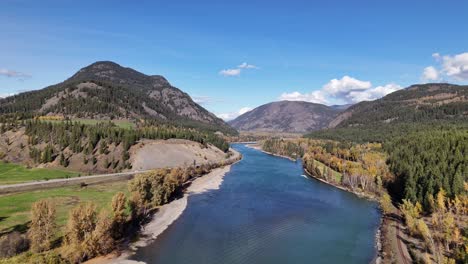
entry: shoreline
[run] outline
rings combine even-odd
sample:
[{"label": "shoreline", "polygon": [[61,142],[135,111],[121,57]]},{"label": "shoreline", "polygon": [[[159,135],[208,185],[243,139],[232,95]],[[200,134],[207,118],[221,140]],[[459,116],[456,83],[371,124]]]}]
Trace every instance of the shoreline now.
[{"label": "shoreline", "polygon": [[[377,230],[375,234],[375,240],[374,244],[376,251],[376,255],[370,263],[374,263],[378,264],[382,263],[382,261],[384,254],[382,246],[383,242],[386,238],[384,237],[383,226],[383,219],[384,215],[382,213],[380,220]],[[369,200],[369,201],[378,202],[377,197],[373,196],[363,193],[354,191],[348,188],[332,183],[320,178],[313,175],[305,168],[303,168],[308,177],[319,181],[323,183],[353,194],[361,198]]]},{"label": "shoreline", "polygon": [[[382,262],[384,254],[382,245],[384,240],[386,239],[385,235],[383,223],[384,223],[383,218],[384,217],[382,214],[375,236],[375,243],[374,243],[376,251],[376,255],[371,262],[372,263],[380,264]],[[303,167],[303,169],[307,176],[312,179],[317,180],[323,183],[353,194],[361,198],[369,200],[375,202],[379,202],[378,198],[374,196],[365,193],[353,191],[353,190],[340,185],[329,182],[324,179],[315,176],[310,173],[307,169]],[[291,160],[294,162],[298,161],[289,157],[276,154],[265,151],[257,144],[246,144],[247,147],[255,149],[260,151],[266,154],[287,159]]]},{"label": "shoreline", "polygon": [[[126,264],[131,264],[136,263],[141,264],[146,262],[130,260],[129,258],[135,254],[139,248],[145,247],[153,242],[172,224],[179,218],[188,206],[188,198],[194,194],[200,194],[209,191],[219,189],[224,179],[224,177],[230,170],[232,166],[241,160],[239,160],[223,167],[213,169],[211,172],[187,182],[190,185],[184,190],[184,194],[181,198],[172,201],[159,207],[156,213],[151,216],[151,220],[141,228],[137,240],[129,244],[126,249],[103,256],[97,257],[89,260],[84,263],[91,264],[105,264],[109,263]],[[236,156],[240,156],[240,153],[236,152]]]},{"label": "shoreline", "polygon": [[[374,243],[376,251],[376,255],[370,263],[375,263],[379,264],[382,263],[383,256],[384,254],[382,245],[384,240],[386,239],[383,230],[383,216],[382,214],[375,236],[375,243]],[[307,176],[312,179],[317,180],[323,183],[353,194],[361,198],[369,200],[375,202],[379,202],[378,198],[374,196],[365,193],[353,191],[353,190],[337,184],[329,182],[324,179],[315,176],[310,173],[307,169],[303,167],[303,169]],[[298,161],[289,157],[276,154],[265,151],[260,146],[256,144],[251,145],[246,145],[247,147],[255,149],[260,151],[266,154],[287,159],[291,160],[294,162]]]},{"label": "shoreline", "polygon": [[284,158],[294,162],[298,161],[297,160],[290,157],[277,154],[266,151],[262,149],[262,147],[257,144],[245,144],[246,147],[255,149],[260,151],[266,154],[271,155],[277,157]]},{"label": "shoreline", "polygon": [[319,181],[328,185],[330,185],[341,190],[351,193],[359,197],[359,198],[363,198],[371,201],[378,202],[379,202],[378,198],[372,195],[366,194],[367,193],[353,191],[353,190],[343,186],[327,181],[326,180],[315,176],[310,173],[307,169],[303,168],[306,173],[309,177]]}]

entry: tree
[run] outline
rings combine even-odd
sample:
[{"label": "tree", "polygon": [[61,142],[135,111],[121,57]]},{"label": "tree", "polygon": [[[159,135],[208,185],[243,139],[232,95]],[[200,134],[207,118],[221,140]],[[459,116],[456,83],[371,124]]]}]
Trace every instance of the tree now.
[{"label": "tree", "polygon": [[29,228],[28,232],[28,236],[31,242],[31,247],[32,251],[36,252],[40,252],[45,251],[51,249],[54,236],[56,232],[56,210],[55,206],[51,201],[47,200],[40,200],[32,204],[31,214],[32,214],[30,230]]},{"label": "tree", "polygon": [[416,225],[416,221],[420,216],[421,211],[422,213],[422,207],[417,201],[416,204],[412,204],[409,200],[404,199],[402,204],[400,206],[400,210],[401,210],[403,214],[410,233],[413,234],[417,232]]},{"label": "tree", "polygon": [[380,199],[380,206],[384,213],[387,214],[391,213],[393,208],[391,199],[390,195],[386,192],[385,191]]},{"label": "tree", "polygon": [[95,228],[91,234],[84,242],[84,250],[89,258],[109,253],[114,249],[115,241],[112,236],[112,225],[113,221],[107,211],[103,210],[98,216]]},{"label": "tree", "polygon": [[445,213],[446,209],[446,203],[445,205],[446,197],[446,193],[442,187],[437,194],[436,201],[436,210],[441,213]]},{"label": "tree", "polygon": [[123,228],[125,224],[127,215],[125,211],[126,207],[126,203],[127,203],[125,195],[123,192],[119,192],[113,196],[111,205],[113,213],[112,225],[113,237],[115,238],[119,238],[121,237],[123,232]]},{"label": "tree", "polygon": [[96,226],[96,207],[94,203],[89,202],[87,203],[82,203],[77,206],[70,211],[68,221],[66,226],[65,235],[65,240],[64,255],[67,260],[73,263],[80,262],[84,260],[88,257],[87,252],[89,250],[84,242],[90,238]]},{"label": "tree", "polygon": [[136,192],[132,192],[128,201],[128,205],[130,210],[131,216],[131,221],[138,226],[146,214],[146,207],[143,200],[142,200],[140,195]]},{"label": "tree", "polygon": [[425,220],[419,219],[416,222],[416,228],[417,232],[424,240],[428,248],[432,248],[434,251],[434,244],[431,233],[428,227],[424,221]]}]

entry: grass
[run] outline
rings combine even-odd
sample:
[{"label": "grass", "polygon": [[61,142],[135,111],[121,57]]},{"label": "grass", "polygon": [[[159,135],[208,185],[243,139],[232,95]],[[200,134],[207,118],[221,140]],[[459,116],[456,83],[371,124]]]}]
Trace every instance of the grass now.
[{"label": "grass", "polygon": [[[130,121],[126,120],[112,120],[111,122],[115,124],[117,126],[121,128],[127,129],[131,129],[135,127],[135,124]],[[80,123],[89,125],[93,125],[98,123],[107,122],[106,120],[87,119],[72,119],[72,121],[80,122]]]},{"label": "grass", "polygon": [[[79,118],[75,118],[70,121],[77,122],[87,125],[93,125],[104,122],[109,122],[109,121],[113,123],[117,126],[121,128],[127,129],[131,129],[135,128],[135,124],[132,122],[128,120],[104,120],[92,119]],[[54,123],[61,122],[65,122],[65,120],[48,120],[46,119],[42,121],[45,121]]]},{"label": "grass", "polygon": [[120,191],[128,194],[127,187],[127,181],[83,187],[74,186],[52,189],[0,196],[0,235],[14,230],[22,232],[27,231],[27,226],[30,220],[30,210],[32,203],[42,199],[49,199],[53,200],[57,207],[57,223],[59,227],[65,226],[70,209],[76,206],[78,203],[91,201],[94,202],[99,210],[103,208],[111,210],[110,204],[114,194]]},{"label": "grass", "polygon": [[36,168],[29,169],[22,165],[10,163],[0,162],[0,185],[22,183],[30,181],[44,180],[53,179],[74,177],[79,176],[79,173],[70,171],[56,169]]},{"label": "grass", "polygon": [[[335,182],[341,183],[342,174],[328,167],[332,172],[332,176],[335,178]],[[327,166],[321,162],[317,160],[313,160],[315,161],[315,165],[318,166],[323,176],[323,174],[324,170]]]}]

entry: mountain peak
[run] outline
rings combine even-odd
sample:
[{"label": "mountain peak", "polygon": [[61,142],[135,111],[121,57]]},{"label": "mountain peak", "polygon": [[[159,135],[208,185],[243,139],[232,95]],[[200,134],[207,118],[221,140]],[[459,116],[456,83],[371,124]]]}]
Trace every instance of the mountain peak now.
[{"label": "mountain peak", "polygon": [[190,126],[202,127],[211,130],[235,134],[236,132],[223,121],[193,101],[189,95],[174,87],[162,75],[147,75],[130,68],[124,67],[112,61],[98,61],[81,69],[64,82],[36,91],[18,95],[0,102],[0,113],[6,113],[22,111],[39,115],[57,115],[71,117],[101,119],[121,118],[128,119],[157,119],[165,122],[186,123]]},{"label": "mountain peak", "polygon": [[313,103],[302,101],[279,101],[266,104],[258,107],[244,114],[229,122],[234,127],[242,131],[282,132],[288,132],[301,133],[319,129],[326,127],[328,124],[340,111],[322,104]]}]

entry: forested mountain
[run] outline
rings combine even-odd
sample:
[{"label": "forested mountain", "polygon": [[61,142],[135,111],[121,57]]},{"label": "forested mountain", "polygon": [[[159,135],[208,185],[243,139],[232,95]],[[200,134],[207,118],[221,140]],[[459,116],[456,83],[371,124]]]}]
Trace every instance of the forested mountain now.
[{"label": "forested mountain", "polygon": [[38,90],[23,93],[0,100],[0,114],[13,113],[23,113],[29,115],[55,115],[73,118],[113,119],[130,119],[134,120],[147,119],[158,120],[162,122],[202,128],[214,131],[218,130],[226,133],[237,133],[229,125],[193,101],[189,95],[174,87],[163,77],[158,75],[146,75],[130,68],[125,68],[115,63],[107,61],[94,63],[80,70],[70,78],[61,83]]},{"label": "forested mountain", "polygon": [[230,125],[239,130],[244,131],[282,132],[287,132],[302,133],[325,128],[329,123],[340,111],[334,107],[330,107],[320,104],[298,101],[282,101],[278,102],[273,102],[258,107],[244,114],[229,122]]},{"label": "forested mountain", "polygon": [[378,100],[362,102],[352,106],[340,114],[331,122],[329,127],[344,127],[374,124],[420,122],[442,120],[446,121],[455,120],[468,120],[468,86],[462,86],[450,84],[432,83],[433,84],[414,85],[407,88],[392,93]]},{"label": "forested mountain", "polygon": [[359,142],[383,142],[387,140],[414,132],[438,129],[442,130],[449,129],[468,130],[468,86],[464,86],[449,84],[434,84],[414,85],[402,90],[394,92],[376,101],[362,102],[352,106],[340,114],[330,123],[329,128],[309,133],[306,137]]}]

